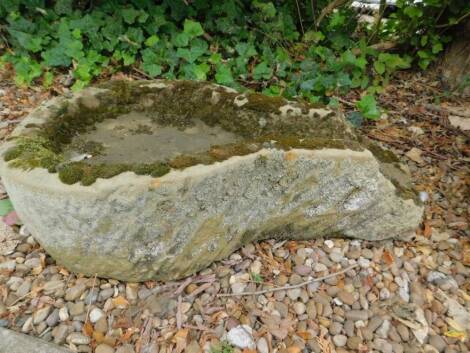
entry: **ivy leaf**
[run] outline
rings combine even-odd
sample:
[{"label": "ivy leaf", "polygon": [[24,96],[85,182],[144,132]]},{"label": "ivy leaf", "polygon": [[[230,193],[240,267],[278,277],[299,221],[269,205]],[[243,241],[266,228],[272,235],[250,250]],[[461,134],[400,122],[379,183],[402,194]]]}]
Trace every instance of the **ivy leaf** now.
[{"label": "ivy leaf", "polygon": [[356,106],[363,115],[365,117],[372,120],[376,120],[381,117],[380,116],[381,114],[377,106],[377,105],[376,101],[373,95],[366,95],[362,97],[360,101],[356,102]]},{"label": "ivy leaf", "polygon": [[422,10],[415,6],[407,6],[404,10],[404,14],[405,14],[411,18],[413,19],[417,19],[423,15]]},{"label": "ivy leaf", "polygon": [[65,67],[69,66],[71,64],[71,60],[69,56],[67,55],[66,54],[63,48],[59,46],[56,46],[41,53],[41,57],[43,58],[45,66],[60,67],[60,66]]},{"label": "ivy leaf", "polygon": [[249,58],[253,56],[257,55],[257,53],[256,49],[252,43],[240,42],[236,44],[235,48],[239,55],[245,58]]},{"label": "ivy leaf", "polygon": [[207,78],[207,74],[210,70],[210,66],[206,63],[202,63],[200,64],[195,66],[194,71],[195,76],[197,80],[206,80]]},{"label": "ivy leaf", "polygon": [[128,8],[121,10],[121,14],[124,21],[128,24],[133,24],[138,16],[139,16],[140,12],[132,7],[130,8]]},{"label": "ivy leaf", "polygon": [[128,52],[122,52],[122,55],[123,63],[125,66],[129,66],[135,63],[136,58],[134,57],[136,56],[132,54],[134,53]]},{"label": "ivy leaf", "polygon": [[42,40],[40,36],[34,36],[28,33],[23,32],[12,29],[9,29],[10,34],[17,40],[21,47],[25,49],[33,52],[37,52],[41,50],[42,48]]},{"label": "ivy leaf", "polygon": [[222,57],[220,53],[212,53],[210,57],[209,58],[209,62],[212,64],[220,64],[222,60]]},{"label": "ivy leaf", "polygon": [[207,51],[207,45],[208,44],[203,41],[202,41],[204,44],[193,42],[192,45],[189,49],[187,48],[178,48],[176,53],[178,57],[180,57],[186,60],[187,62],[192,63],[194,62],[200,57]]},{"label": "ivy leaf", "polygon": [[85,87],[87,86],[88,82],[80,80],[76,80],[72,87],[71,86],[72,91],[76,92],[81,90]]},{"label": "ivy leaf", "polygon": [[220,84],[224,84],[226,85],[230,84],[234,82],[234,77],[233,79],[232,73],[229,67],[223,64],[222,64],[217,67],[217,70],[215,76],[216,82]]},{"label": "ivy leaf", "polygon": [[26,56],[22,56],[14,63],[15,73],[16,73],[15,80],[16,84],[20,85],[20,86],[24,85],[29,84],[37,77],[41,76],[42,72],[40,64]]},{"label": "ivy leaf", "polygon": [[272,71],[271,69],[265,61],[264,61],[257,65],[256,65],[253,71],[253,77],[255,80],[259,80],[264,79],[269,80],[272,76]]},{"label": "ivy leaf", "polygon": [[309,43],[309,42],[318,43],[323,40],[325,39],[325,35],[322,32],[318,31],[308,31],[304,34],[303,39],[303,41]]},{"label": "ivy leaf", "polygon": [[144,44],[149,47],[151,47],[158,43],[160,39],[159,38],[157,35],[153,35],[151,36],[145,40]]},{"label": "ivy leaf", "polygon": [[383,62],[379,61],[375,61],[373,65],[376,72],[381,75],[385,72],[385,64]]},{"label": "ivy leaf", "polygon": [[173,37],[173,44],[178,47],[183,47],[187,46],[190,38],[188,34],[184,32],[179,33]]},{"label": "ivy leaf", "polygon": [[153,78],[161,74],[162,73],[162,69],[161,65],[156,64],[152,63],[146,63],[144,62],[142,66],[143,70],[150,76]]},{"label": "ivy leaf", "polygon": [[193,38],[201,35],[204,34],[204,30],[199,22],[187,19],[186,19],[184,23],[184,27],[183,31],[190,37]]},{"label": "ivy leaf", "polygon": [[443,46],[441,42],[436,42],[438,43],[433,44],[432,49],[432,53],[435,54],[436,54],[443,50]]}]

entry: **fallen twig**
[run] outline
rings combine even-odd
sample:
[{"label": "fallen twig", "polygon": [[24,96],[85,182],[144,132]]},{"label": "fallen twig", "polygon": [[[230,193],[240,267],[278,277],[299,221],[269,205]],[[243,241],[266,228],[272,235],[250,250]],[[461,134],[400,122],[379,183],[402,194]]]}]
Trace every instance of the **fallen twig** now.
[{"label": "fallen twig", "polygon": [[176,322],[177,328],[178,330],[181,329],[182,325],[182,298],[180,294],[178,297],[177,305]]},{"label": "fallen twig", "polygon": [[281,287],[270,288],[262,290],[249,292],[244,292],[239,294],[229,293],[225,293],[219,294],[216,296],[221,297],[244,296],[253,295],[259,295],[263,294],[282,290],[286,290],[300,288],[307,285],[311,283],[322,281],[326,279],[331,278],[344,273],[358,266],[358,264],[354,264],[340,271],[333,273],[327,275],[322,277],[312,279],[301,283],[296,285],[289,285]]}]

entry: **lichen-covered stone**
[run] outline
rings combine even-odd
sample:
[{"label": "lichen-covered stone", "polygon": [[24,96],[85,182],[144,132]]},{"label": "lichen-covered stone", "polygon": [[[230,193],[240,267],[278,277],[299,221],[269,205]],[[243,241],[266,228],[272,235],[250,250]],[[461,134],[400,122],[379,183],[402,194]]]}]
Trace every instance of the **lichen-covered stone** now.
[{"label": "lichen-covered stone", "polygon": [[[33,112],[13,134],[17,137],[1,147],[0,173],[17,211],[37,239],[58,262],[77,272],[132,281],[180,278],[191,274],[226,256],[244,244],[267,238],[307,239],[322,236],[342,236],[372,240],[399,237],[414,229],[421,219],[422,209],[408,178],[393,154],[358,136],[349,128],[340,115],[326,109],[253,93],[241,94],[223,87],[206,83],[179,81],[140,81],[131,83],[115,82],[99,88],[89,88],[72,97],[56,99]],[[235,142],[210,147],[207,151],[184,153],[173,158],[121,163],[68,160],[65,151],[76,135],[85,134],[98,123],[134,111],[146,111],[159,126],[176,126],[183,129],[193,125],[196,118],[209,126],[217,126],[241,138]],[[149,130],[138,127],[141,133],[148,134]]]}]

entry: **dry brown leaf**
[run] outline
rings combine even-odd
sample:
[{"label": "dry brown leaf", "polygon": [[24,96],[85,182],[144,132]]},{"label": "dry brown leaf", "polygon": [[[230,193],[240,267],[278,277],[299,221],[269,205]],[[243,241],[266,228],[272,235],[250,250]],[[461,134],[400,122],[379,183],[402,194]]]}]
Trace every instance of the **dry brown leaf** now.
[{"label": "dry brown leaf", "polygon": [[136,328],[128,328],[119,338],[121,342],[125,342],[129,341],[134,333],[140,331]]},{"label": "dry brown leaf", "polygon": [[299,331],[298,330],[297,335],[300,337],[305,340],[309,340],[313,338],[312,334],[310,333],[312,332],[306,331]]},{"label": "dry brown leaf", "polygon": [[93,332],[92,336],[95,341],[99,344],[104,342],[104,338],[105,338],[103,333],[98,331],[93,331]]},{"label": "dry brown leaf", "polygon": [[384,249],[383,255],[383,259],[385,263],[389,266],[391,266],[394,262],[394,258],[392,254],[389,251],[385,250]]},{"label": "dry brown leaf", "polygon": [[425,221],[424,224],[423,236],[427,238],[429,238],[432,234],[432,228],[429,222],[427,221]]},{"label": "dry brown leaf", "polygon": [[469,131],[470,129],[470,118],[462,117],[454,115],[449,115],[448,119],[449,119],[450,124],[454,127],[461,129],[463,131]]},{"label": "dry brown leaf", "polygon": [[129,304],[129,303],[123,296],[119,296],[117,297],[112,299],[112,301],[115,307],[122,309],[126,308]]},{"label": "dry brown leaf", "polygon": [[83,327],[82,330],[84,334],[90,337],[92,337],[94,332],[93,326],[90,322],[86,322]]},{"label": "dry brown leaf", "polygon": [[295,345],[288,347],[286,351],[288,352],[286,353],[300,353],[301,351],[300,347]]},{"label": "dry brown leaf", "polygon": [[421,156],[423,152],[419,149],[414,147],[409,150],[409,151],[405,153],[405,156],[409,158],[411,160],[419,164],[424,164],[424,160],[421,157]]},{"label": "dry brown leaf", "polygon": [[175,351],[176,353],[180,353],[184,351],[187,345],[187,338],[189,331],[189,330],[185,328],[177,331],[173,337],[172,342],[176,343]]},{"label": "dry brown leaf", "polygon": [[470,266],[470,241],[469,243],[468,241],[463,244],[462,253],[462,263],[467,266]]},{"label": "dry brown leaf", "polygon": [[321,352],[324,353],[332,353],[333,351],[332,343],[328,340],[321,336],[317,336],[316,339],[321,349]]}]

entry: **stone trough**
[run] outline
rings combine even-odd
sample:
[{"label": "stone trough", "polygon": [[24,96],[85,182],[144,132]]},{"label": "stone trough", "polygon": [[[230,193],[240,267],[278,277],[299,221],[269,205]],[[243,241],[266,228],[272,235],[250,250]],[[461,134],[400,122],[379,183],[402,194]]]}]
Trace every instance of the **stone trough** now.
[{"label": "stone trough", "polygon": [[208,83],[158,80],[154,81],[115,81],[47,102],[30,114],[14,132],[12,138],[1,147],[0,174],[17,212],[35,237],[52,257],[72,271],[130,281],[154,279],[177,279],[191,274],[228,255],[246,243],[268,238],[287,239],[307,239],[324,236],[340,236],[371,240],[398,238],[410,232],[419,224],[423,209],[406,173],[392,153],[357,135],[339,114],[323,108],[254,93],[240,93],[228,88]]}]

